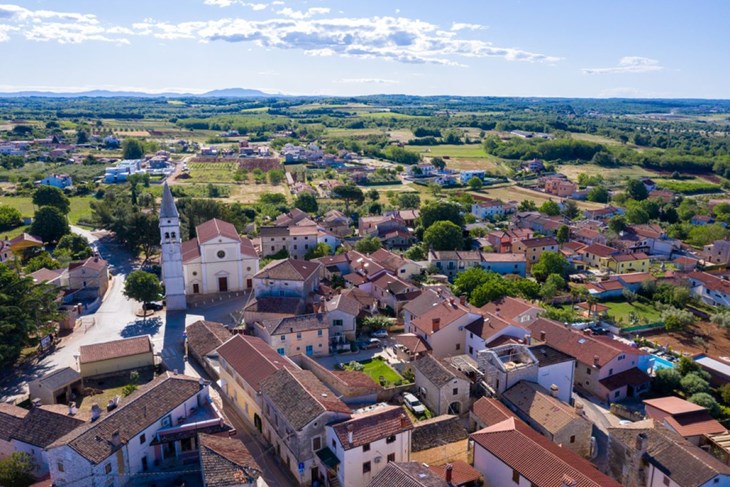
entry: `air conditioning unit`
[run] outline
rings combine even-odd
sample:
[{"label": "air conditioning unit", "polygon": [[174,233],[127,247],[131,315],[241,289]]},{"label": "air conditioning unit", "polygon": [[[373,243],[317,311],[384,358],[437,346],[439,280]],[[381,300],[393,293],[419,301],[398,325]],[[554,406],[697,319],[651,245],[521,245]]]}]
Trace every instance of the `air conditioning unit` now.
[{"label": "air conditioning unit", "polygon": [[381,456],[378,456],[374,457],[374,463],[380,463],[382,457]]}]

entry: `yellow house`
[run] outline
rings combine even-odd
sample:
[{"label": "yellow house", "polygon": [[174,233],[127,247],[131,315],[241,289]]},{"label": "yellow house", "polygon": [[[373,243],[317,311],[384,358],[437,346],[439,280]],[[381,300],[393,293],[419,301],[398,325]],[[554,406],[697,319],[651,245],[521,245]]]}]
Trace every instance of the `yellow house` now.
[{"label": "yellow house", "polygon": [[550,251],[557,252],[559,249],[559,244],[555,238],[551,237],[541,237],[537,238],[526,239],[513,244],[513,253],[524,253],[528,271],[532,265],[538,261],[543,252]]},{"label": "yellow house", "polygon": [[223,392],[233,404],[237,414],[261,432],[262,426],[261,393],[261,382],[281,368],[299,369],[296,365],[287,358],[280,355],[262,340],[256,337],[241,335],[235,335],[217,349],[220,366],[219,375]]},{"label": "yellow house", "polygon": [[583,261],[590,267],[597,268],[603,270],[610,269],[609,262],[619,251],[617,249],[597,243],[595,243],[578,251],[582,256]]},{"label": "yellow house", "polygon": [[609,269],[619,274],[635,272],[647,272],[649,269],[650,259],[646,254],[639,252],[641,253],[615,255],[610,257],[607,264]]},{"label": "yellow house", "polygon": [[329,353],[329,322],[323,313],[312,313],[295,316],[262,320],[254,323],[255,335],[262,339],[280,355],[290,356],[304,354],[309,356],[316,355],[325,355]]},{"label": "yellow house", "polygon": [[79,371],[82,377],[86,378],[96,376],[114,375],[141,368],[154,367],[154,351],[149,335],[141,336],[82,346],[79,349]]}]

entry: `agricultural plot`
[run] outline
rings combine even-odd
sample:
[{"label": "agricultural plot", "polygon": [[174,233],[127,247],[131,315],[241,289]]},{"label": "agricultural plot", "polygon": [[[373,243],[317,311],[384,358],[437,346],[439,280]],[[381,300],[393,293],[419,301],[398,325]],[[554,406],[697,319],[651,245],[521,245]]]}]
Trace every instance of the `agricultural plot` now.
[{"label": "agricultural plot", "polygon": [[[488,196],[495,199],[499,199],[503,201],[510,201],[512,200],[520,202],[526,200],[532,200],[539,206],[546,201],[551,200],[556,201],[556,197],[545,193],[517,186],[504,186],[496,188],[487,188],[481,191],[479,194]],[[605,206],[604,204],[584,201],[576,201],[577,206],[581,209],[593,209]]]},{"label": "agricultural plot", "polygon": [[621,182],[628,178],[653,177],[657,175],[639,166],[634,165],[630,166],[604,167],[593,164],[562,164],[556,166],[556,171],[565,175],[572,181],[577,181],[579,174],[584,173],[591,175],[595,175],[599,174],[609,181]]},{"label": "agricultural plot", "polygon": [[497,157],[487,154],[483,149],[481,144],[455,145],[445,145],[427,146],[406,146],[407,150],[421,154],[425,158],[439,157],[444,158],[448,167],[453,169],[462,170],[482,169],[492,174],[508,176],[512,171]]},{"label": "agricultural plot", "polygon": [[205,183],[234,183],[234,174],[239,164],[233,162],[217,163],[196,163],[188,164],[190,179],[187,181]]}]

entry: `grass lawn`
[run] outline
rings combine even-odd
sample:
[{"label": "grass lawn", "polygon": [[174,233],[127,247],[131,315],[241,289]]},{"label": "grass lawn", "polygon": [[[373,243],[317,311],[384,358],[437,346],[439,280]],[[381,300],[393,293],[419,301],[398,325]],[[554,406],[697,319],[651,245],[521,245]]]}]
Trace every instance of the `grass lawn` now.
[{"label": "grass lawn", "polygon": [[578,174],[585,173],[591,175],[598,174],[602,175],[605,180],[619,182],[631,177],[637,178],[642,177],[654,177],[657,175],[637,165],[629,166],[623,166],[607,168],[592,164],[587,164],[575,165],[575,164],[556,165],[556,171],[563,174],[573,181],[578,181]]},{"label": "grass lawn", "polygon": [[[98,380],[84,380],[84,388],[100,390],[100,394],[82,396],[75,399],[77,406],[80,410],[89,411],[93,403],[97,403],[104,410],[109,400],[113,399],[117,396],[124,397],[123,390],[124,386],[130,382],[130,378],[129,373],[125,373],[119,376]],[[154,373],[150,370],[142,370],[136,385],[141,386],[151,381],[154,377]]]},{"label": "grass lawn", "polygon": [[650,323],[660,321],[660,313],[653,306],[637,302],[631,304],[627,302],[603,302],[602,304],[609,308],[608,315],[614,319],[617,323],[622,319],[622,326],[631,326],[629,315],[632,313],[637,316],[639,320],[646,319]]},{"label": "grass lawn", "polygon": [[394,385],[397,381],[403,381],[403,378],[382,359],[380,357],[366,360],[360,362],[364,367],[363,372],[373,379],[376,383],[380,384],[380,377],[384,377],[386,387]]},{"label": "grass lawn", "polygon": [[[90,203],[94,197],[85,195],[84,197],[76,197],[70,198],[70,206],[69,221],[73,224],[78,224],[79,220],[90,220],[91,214]],[[0,205],[8,205],[18,209],[24,217],[33,217],[35,210],[31,197],[20,197],[0,196]],[[28,231],[29,226],[21,226],[3,233],[3,237],[6,235],[11,238]]]}]

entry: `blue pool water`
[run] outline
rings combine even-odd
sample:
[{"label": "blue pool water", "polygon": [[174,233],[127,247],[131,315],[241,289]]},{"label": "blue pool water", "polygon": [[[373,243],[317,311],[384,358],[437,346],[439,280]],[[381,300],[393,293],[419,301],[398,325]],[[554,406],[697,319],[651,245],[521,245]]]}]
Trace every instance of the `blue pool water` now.
[{"label": "blue pool water", "polygon": [[674,364],[671,362],[661,357],[656,355],[652,355],[653,358],[655,363],[654,368],[655,371],[660,369],[663,368],[674,368]]}]

